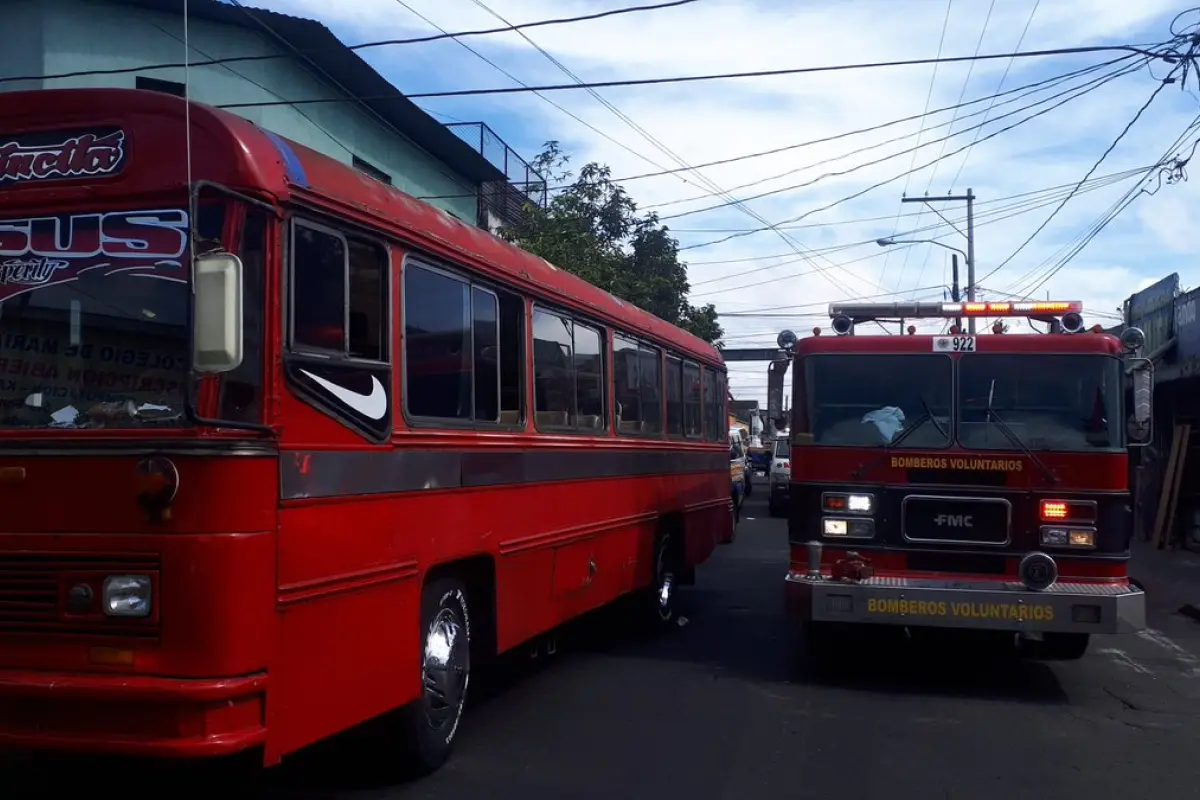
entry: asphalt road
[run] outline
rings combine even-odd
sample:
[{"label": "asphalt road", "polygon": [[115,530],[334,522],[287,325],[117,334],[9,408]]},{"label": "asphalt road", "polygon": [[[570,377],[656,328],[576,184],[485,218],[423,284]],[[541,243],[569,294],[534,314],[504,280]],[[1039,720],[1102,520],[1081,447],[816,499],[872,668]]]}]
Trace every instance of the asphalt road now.
[{"label": "asphalt road", "polygon": [[[399,786],[378,785],[352,769],[346,744],[303,756],[253,788],[226,784],[217,791],[274,798],[378,798],[447,800],[568,799],[736,800],[807,797],[913,800],[1047,798],[1200,798],[1200,623],[1156,612],[1145,635],[1100,638],[1081,662],[1049,665],[1011,659],[1004,651],[974,649],[961,639],[925,643],[880,635],[845,660],[831,676],[799,672],[787,656],[781,585],[785,555],[785,522],[767,518],[761,498],[748,503],[736,543],[720,549],[688,591],[684,622],[660,637],[642,641],[618,634],[604,614],[574,627],[555,657],[543,665],[517,665],[494,677],[485,697],[469,710],[452,763],[430,778]],[[182,796],[180,777],[156,776],[157,796]]]}]

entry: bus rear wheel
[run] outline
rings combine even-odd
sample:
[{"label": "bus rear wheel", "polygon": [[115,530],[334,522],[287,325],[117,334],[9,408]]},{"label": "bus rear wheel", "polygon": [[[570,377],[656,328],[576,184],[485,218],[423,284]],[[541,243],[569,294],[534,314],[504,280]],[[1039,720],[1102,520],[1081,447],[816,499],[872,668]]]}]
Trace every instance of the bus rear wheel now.
[{"label": "bus rear wheel", "polygon": [[471,671],[471,622],[465,586],[456,579],[444,578],[431,581],[422,592],[421,625],[421,696],[404,710],[402,734],[404,749],[411,771],[418,775],[427,774],[441,767],[450,756],[466,703]]}]

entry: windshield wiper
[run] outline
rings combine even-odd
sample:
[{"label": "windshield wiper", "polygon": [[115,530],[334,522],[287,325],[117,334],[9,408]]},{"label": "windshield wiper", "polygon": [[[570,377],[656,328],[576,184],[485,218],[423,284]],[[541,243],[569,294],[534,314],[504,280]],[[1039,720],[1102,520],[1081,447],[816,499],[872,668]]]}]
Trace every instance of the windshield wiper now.
[{"label": "windshield wiper", "polygon": [[1013,445],[1022,450],[1042,472],[1048,483],[1057,483],[1059,479],[1036,455],[1011,427],[1003,420],[993,406],[995,380],[993,379],[990,385],[986,410],[988,417],[1009,441]]},{"label": "windshield wiper", "polygon": [[902,429],[889,441],[884,444],[883,452],[877,457],[860,465],[852,474],[853,478],[860,479],[869,471],[874,469],[878,462],[891,453],[892,450],[927,422],[932,422],[942,436],[948,440],[948,434],[936,419],[925,398],[921,396],[920,401],[924,411]]}]

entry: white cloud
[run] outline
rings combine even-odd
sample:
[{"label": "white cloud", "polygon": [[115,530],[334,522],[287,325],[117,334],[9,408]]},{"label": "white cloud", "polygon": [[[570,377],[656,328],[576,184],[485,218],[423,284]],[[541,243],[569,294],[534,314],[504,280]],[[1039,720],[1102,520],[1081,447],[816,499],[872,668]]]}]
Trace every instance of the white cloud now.
[{"label": "white cloud", "polygon": [[[1044,116],[975,145],[968,151],[922,171],[800,220],[787,235],[808,248],[821,249],[861,242],[805,264],[779,234],[765,232],[687,251],[696,302],[714,302],[720,312],[790,314],[782,317],[725,316],[729,346],[769,346],[782,326],[803,332],[826,322],[823,305],[836,300],[902,291],[901,297],[941,297],[941,290],[913,290],[949,283],[947,250],[925,245],[885,252],[872,240],[892,234],[897,213],[919,212],[919,204],[900,205],[900,195],[972,190],[978,195],[976,249],[979,278],[992,271],[1043,222],[1064,194],[1049,195],[1049,205],[1012,216],[1028,192],[1079,181],[1155,87],[1155,78],[1143,71],[1104,86]],[[530,30],[527,35],[585,80],[700,74],[932,57],[936,53],[947,6],[943,0],[816,0],[802,5],[760,0],[705,0],[684,7]],[[599,93],[689,164],[730,158],[879,124],[923,112],[935,68],[921,66],[603,90]],[[1127,181],[1078,194],[1026,248],[982,286],[988,290],[1083,300],[1092,320],[1111,324],[1114,311],[1130,293],[1175,270],[1187,286],[1200,282],[1200,272],[1189,257],[1196,188],[1186,182],[1140,198],[1064,268],[1044,281],[1048,269],[1134,182]],[[478,100],[480,116],[511,142],[559,139],[580,164],[593,159],[609,164],[620,177],[679,165],[584,91],[553,92],[553,100],[642,156],[617,146],[531,94]],[[1042,0],[1021,49],[1164,41],[1177,5],[1166,0]],[[871,133],[701,170],[722,188],[762,181],[733,193],[738,197],[795,185],[915,146],[912,138],[820,165],[855,149],[919,130],[917,121]],[[976,134],[969,132],[929,146],[838,177],[749,202],[750,208],[772,222],[795,218],[969,144]],[[376,65],[398,65],[394,79],[409,92],[433,86],[503,86],[511,82],[460,46],[411,47],[369,56]],[[259,5],[322,20],[350,42],[431,32],[396,0],[359,0],[339,5],[317,0],[276,0]],[[1095,174],[1099,176],[1154,163],[1199,112],[1197,96],[1170,85]],[[528,84],[566,83],[571,80],[515,33],[464,40]],[[626,183],[637,201],[665,216],[721,203],[718,198],[676,202],[708,192],[702,180],[684,173]],[[970,71],[965,100],[994,92],[1008,59],[938,66],[930,106],[955,105]],[[685,247],[761,225],[742,211],[728,207],[668,220]],[[982,53],[1011,52],[1028,20],[1034,0],[997,0],[983,38]],[[973,54],[990,2],[959,0],[952,4],[942,54]],[[491,8],[514,22],[590,13],[621,4],[540,0],[486,0]],[[1116,57],[1116,53],[1017,60],[1003,85],[1011,89]],[[404,1],[448,31],[498,26],[499,22],[472,2]],[[765,400],[765,367],[742,364],[732,369],[735,394]],[[899,231],[941,223],[929,210],[899,219]],[[1066,87],[1061,87],[993,108],[991,120]],[[947,245],[965,249],[965,241],[944,224],[917,237],[942,236]],[[962,206],[941,203],[937,209],[953,220],[964,216]],[[422,104],[436,110],[473,106],[429,99]],[[988,125],[983,136],[1037,109]],[[922,143],[946,135],[944,126],[925,132]],[[954,131],[981,122],[979,115],[955,125]],[[964,108],[960,117],[986,108],[986,103]],[[779,259],[743,260],[788,252]],[[949,112],[926,124],[950,121]]]}]

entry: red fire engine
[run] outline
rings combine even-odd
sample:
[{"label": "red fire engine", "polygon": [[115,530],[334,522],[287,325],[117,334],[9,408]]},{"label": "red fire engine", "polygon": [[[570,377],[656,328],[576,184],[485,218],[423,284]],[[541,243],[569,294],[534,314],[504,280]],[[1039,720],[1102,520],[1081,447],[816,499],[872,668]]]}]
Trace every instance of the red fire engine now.
[{"label": "red fire engine", "polygon": [[427,771],[445,761],[459,725],[472,665],[540,638],[568,619],[627,595],[652,626],[672,621],[677,587],[732,534],[724,363],[716,348],[523,251],[345,165],[225,112],[149,91],[68,90],[8,93],[0,119],[0,581],[0,746],[197,758],[262,748],[264,762],[394,709],[397,741]]},{"label": "red fire engine", "polygon": [[[838,304],[829,307],[835,336],[780,337],[794,357],[789,571],[786,578],[788,605],[808,635],[810,653],[816,655],[851,623],[989,630],[1014,634],[1028,654],[1049,659],[1077,659],[1085,653],[1091,634],[1132,632],[1144,628],[1144,595],[1126,576],[1132,531],[1128,477],[1128,448],[1149,440],[1153,365],[1139,354],[1145,336],[1134,328],[1117,337],[1084,328],[1078,302]],[[946,335],[877,335],[855,334],[867,321],[959,318]],[[1002,323],[989,335],[966,334],[960,328],[962,317],[1019,317],[1045,322],[1051,330],[1043,335],[1001,335]]]}]

